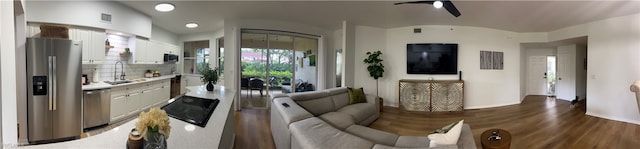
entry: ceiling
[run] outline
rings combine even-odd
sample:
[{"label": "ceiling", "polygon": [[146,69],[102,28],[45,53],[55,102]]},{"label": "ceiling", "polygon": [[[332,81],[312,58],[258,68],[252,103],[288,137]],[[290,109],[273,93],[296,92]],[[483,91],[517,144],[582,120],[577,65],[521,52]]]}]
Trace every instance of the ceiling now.
[{"label": "ceiling", "polygon": [[[396,1],[261,1],[168,1],[176,5],[176,9],[171,12],[157,12],[153,8],[158,1],[139,1],[117,0],[121,3],[138,10],[151,16],[154,24],[178,35],[222,30],[225,18],[278,20],[306,24],[330,30],[336,30],[341,28],[341,21],[345,20],[354,24],[384,28],[392,28],[419,25],[443,25],[472,26],[492,28],[517,32],[547,32],[571,26],[618,16],[640,13],[640,0],[618,1],[577,1],[573,0],[567,1],[482,1],[474,0],[470,1],[452,0],[462,14],[459,18],[455,18],[444,9],[437,9],[429,5],[393,5]],[[187,22],[198,22],[200,26],[194,29],[184,27]]]}]

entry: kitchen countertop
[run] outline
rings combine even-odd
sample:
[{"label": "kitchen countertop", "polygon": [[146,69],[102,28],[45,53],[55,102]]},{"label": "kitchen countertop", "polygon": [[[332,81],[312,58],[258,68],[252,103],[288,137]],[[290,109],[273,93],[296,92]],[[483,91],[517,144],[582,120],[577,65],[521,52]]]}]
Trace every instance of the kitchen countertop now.
[{"label": "kitchen countertop", "polygon": [[[220,102],[212,114],[207,124],[204,128],[187,123],[170,117],[171,132],[167,142],[168,148],[187,148],[191,149],[218,148],[231,148],[235,137],[233,119],[233,109],[232,107],[235,91],[221,86],[215,86],[214,91],[210,92],[205,89],[204,85],[200,86],[196,86],[186,87],[190,91],[185,95],[190,96],[213,99],[218,98]],[[18,146],[9,148],[47,149],[54,148],[80,148],[84,149],[89,148],[126,148],[126,142],[128,138],[128,134],[134,127],[138,119],[136,118],[117,127],[96,135],[81,139],[63,142],[37,145]]]},{"label": "kitchen countertop", "polygon": [[[83,85],[82,88],[83,92],[85,90],[93,90],[100,89],[117,87],[122,86],[132,85],[137,84],[144,83],[161,80],[174,78],[177,75],[164,75],[162,76],[150,78],[142,78],[146,80],[137,82],[135,81],[130,83],[126,83],[114,85],[108,84],[103,81],[101,81],[97,83],[91,83],[88,85]],[[112,80],[107,80],[110,81]]]}]

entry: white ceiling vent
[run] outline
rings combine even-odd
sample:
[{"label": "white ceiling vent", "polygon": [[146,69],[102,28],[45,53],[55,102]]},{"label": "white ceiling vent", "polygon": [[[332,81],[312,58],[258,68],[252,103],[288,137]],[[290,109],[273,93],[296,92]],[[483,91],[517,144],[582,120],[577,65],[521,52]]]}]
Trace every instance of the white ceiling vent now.
[{"label": "white ceiling vent", "polygon": [[102,13],[101,16],[101,20],[105,22],[109,22],[109,24],[112,20],[112,16],[109,14]]},{"label": "white ceiling vent", "polygon": [[413,31],[415,33],[421,33],[421,28],[414,28]]}]

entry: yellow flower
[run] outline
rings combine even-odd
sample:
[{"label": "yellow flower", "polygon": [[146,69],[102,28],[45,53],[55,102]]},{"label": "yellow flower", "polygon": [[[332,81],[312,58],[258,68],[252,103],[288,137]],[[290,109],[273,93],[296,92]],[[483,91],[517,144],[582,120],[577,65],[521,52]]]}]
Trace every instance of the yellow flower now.
[{"label": "yellow flower", "polygon": [[141,112],[139,117],[139,121],[136,124],[136,130],[138,130],[142,136],[146,136],[147,128],[153,128],[157,126],[159,133],[163,134],[165,137],[165,139],[168,139],[170,134],[170,128],[171,130],[170,122],[169,118],[165,111],[158,108],[152,108],[147,112]]}]

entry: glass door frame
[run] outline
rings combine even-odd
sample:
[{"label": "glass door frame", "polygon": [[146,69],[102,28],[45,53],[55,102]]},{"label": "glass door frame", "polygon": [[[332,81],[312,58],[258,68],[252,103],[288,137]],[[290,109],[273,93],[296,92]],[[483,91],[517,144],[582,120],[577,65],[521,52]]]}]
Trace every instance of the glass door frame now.
[{"label": "glass door frame", "polygon": [[[285,49],[272,49],[270,43],[270,36],[273,35],[292,36],[292,46],[293,48],[289,51],[292,51],[292,55],[288,58],[293,62],[291,67],[292,75],[290,81],[293,93],[295,91],[296,85],[295,81],[296,75],[295,70],[298,63],[295,59],[295,45],[296,47],[295,37],[301,37],[306,38],[313,39],[317,41],[317,53],[321,53],[321,36],[314,35],[301,33],[274,30],[252,29],[241,29],[239,33],[240,34],[239,43],[240,54],[240,58],[242,57],[242,36],[244,33],[261,34],[266,34],[266,42],[267,46],[266,50],[267,59],[265,77],[267,80],[271,75],[271,50],[287,50]],[[316,67],[315,72],[316,76],[315,77],[317,83],[319,79],[318,67]],[[270,90],[271,88],[268,84],[266,87],[267,92],[267,96],[271,94]],[[242,70],[240,70],[239,77],[241,80],[242,76]],[[316,64],[320,64],[321,61],[318,58]],[[239,58],[238,63],[241,63],[242,60]],[[265,83],[269,83],[268,79]]]}]

